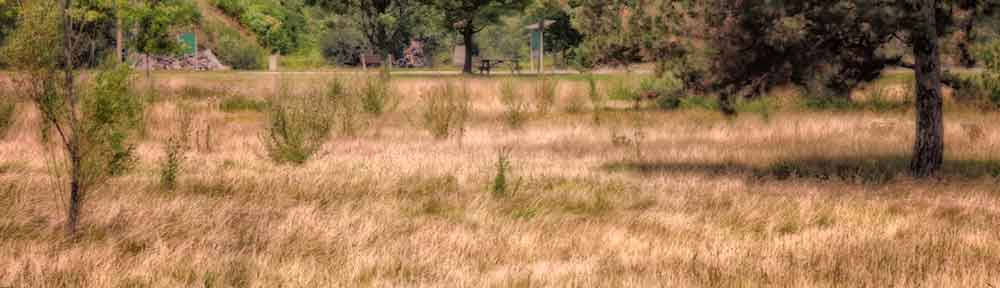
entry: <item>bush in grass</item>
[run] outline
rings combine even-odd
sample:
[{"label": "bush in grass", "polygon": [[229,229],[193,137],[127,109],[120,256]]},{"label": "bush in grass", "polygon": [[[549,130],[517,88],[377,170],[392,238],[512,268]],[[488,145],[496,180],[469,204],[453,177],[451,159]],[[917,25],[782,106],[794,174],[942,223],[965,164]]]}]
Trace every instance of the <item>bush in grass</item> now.
[{"label": "bush in grass", "polygon": [[177,110],[176,117],[178,126],[169,138],[164,142],[164,157],[161,163],[160,172],[160,183],[163,188],[167,190],[172,190],[177,187],[177,182],[183,167],[183,163],[186,159],[186,154],[190,149],[190,139],[192,132],[193,113],[189,107],[185,105],[179,105]]},{"label": "bush in grass", "polygon": [[500,102],[504,107],[503,118],[505,123],[509,128],[516,129],[521,128],[528,117],[528,113],[529,105],[518,88],[516,82],[513,80],[509,80],[501,83],[500,90]]},{"label": "bush in grass", "polygon": [[536,112],[542,115],[549,113],[554,106],[557,98],[558,84],[557,80],[542,76],[535,88],[535,93],[534,93]]},{"label": "bush in grass", "polygon": [[134,138],[143,130],[145,105],[143,97],[135,97],[130,90],[132,79],[132,70],[126,65],[105,64],[94,78],[94,86],[82,96],[80,132],[84,150],[84,166],[91,165],[108,171],[101,172],[113,176],[123,174],[131,168],[136,160]]},{"label": "bush in grass", "polygon": [[308,93],[304,95],[291,95],[286,88],[281,88],[279,97],[271,104],[267,114],[268,120],[265,133],[262,137],[267,153],[276,163],[283,163],[302,164],[312,157],[327,138],[331,127],[328,111],[323,111],[327,105],[323,105],[323,97],[314,93]]},{"label": "bush in grass", "polygon": [[359,91],[361,99],[363,110],[368,113],[378,116],[395,108],[399,100],[392,89],[391,82],[391,78],[385,75],[381,75],[376,77],[368,77]]},{"label": "bush in grass", "polygon": [[1000,110],[1000,39],[991,43],[980,46],[976,48],[977,58],[983,62],[985,70],[982,74],[966,78],[952,79],[960,83],[955,95],[958,101],[976,106],[988,110]]},{"label": "bush in grass", "polygon": [[501,148],[498,152],[497,161],[495,165],[496,171],[493,182],[490,186],[490,190],[494,197],[500,198],[512,195],[516,189],[509,186],[508,180],[511,168],[510,159],[511,148]]},{"label": "bush in grass", "polygon": [[460,136],[464,134],[465,128],[465,124],[469,117],[470,109],[470,105],[468,92],[465,87],[457,88],[453,85],[449,83],[432,88],[430,91],[421,95],[421,115],[424,128],[428,130],[432,136],[438,139],[445,139],[454,136]]}]

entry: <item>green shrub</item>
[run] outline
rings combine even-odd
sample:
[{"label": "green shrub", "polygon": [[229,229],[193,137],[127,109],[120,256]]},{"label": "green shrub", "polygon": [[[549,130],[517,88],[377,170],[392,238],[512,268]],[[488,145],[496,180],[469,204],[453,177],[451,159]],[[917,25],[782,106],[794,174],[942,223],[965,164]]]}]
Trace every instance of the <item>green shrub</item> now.
[{"label": "green shrub", "polygon": [[547,77],[542,77],[537,84],[536,89],[534,94],[536,111],[542,115],[549,113],[554,106],[556,101],[558,88],[558,81]]},{"label": "green shrub", "polygon": [[510,158],[511,148],[501,148],[498,152],[497,161],[495,165],[496,171],[493,182],[490,186],[490,190],[493,196],[499,198],[510,196],[517,190],[508,188],[508,180],[510,168]]},{"label": "green shrub", "polygon": [[178,179],[182,169],[183,163],[186,159],[186,153],[190,148],[189,143],[191,135],[193,116],[192,110],[185,105],[180,105],[177,110],[176,117],[178,124],[177,130],[168,138],[164,144],[164,157],[161,163],[160,172],[160,183],[163,188],[167,190],[172,190],[176,188]]},{"label": "green shrub", "polygon": [[323,104],[325,97],[311,93],[304,95],[291,95],[286,88],[281,88],[280,93],[268,110],[268,124],[266,128],[266,133],[261,137],[268,154],[276,163],[304,164],[316,152],[327,138],[330,131],[330,114],[324,110],[328,105]]},{"label": "green shrub", "polygon": [[222,100],[219,105],[219,109],[224,112],[231,112],[252,111],[261,112],[265,111],[268,107],[269,103],[266,101],[253,99],[242,97],[233,97],[231,98],[227,98]]},{"label": "green shrub", "polygon": [[680,108],[682,101],[679,97],[668,95],[661,95],[655,99],[657,107],[662,110],[674,110]]},{"label": "green shrub", "polygon": [[220,61],[234,69],[241,70],[253,70],[260,69],[264,67],[266,53],[264,49],[255,44],[237,36],[224,35],[220,38],[215,51]]},{"label": "green shrub", "polygon": [[955,96],[959,101],[974,105],[983,109],[992,110],[1000,110],[1000,40],[995,40],[991,42],[977,46],[975,50],[976,56],[983,64],[985,69],[984,73],[964,79],[956,79],[961,82],[960,87],[956,92]]},{"label": "green shrub", "polygon": [[528,117],[529,104],[524,98],[522,94],[518,89],[516,82],[513,80],[509,80],[501,83],[500,89],[501,103],[504,107],[503,118],[505,123],[509,128],[516,129],[521,128]]},{"label": "green shrub", "polygon": [[213,4],[227,14],[239,20],[242,25],[246,27],[256,35],[260,44],[282,54],[288,54],[298,48],[301,43],[301,35],[306,32],[306,18],[300,13],[302,2],[293,1],[251,0],[213,0]]},{"label": "green shrub", "polygon": [[365,80],[360,92],[361,99],[363,110],[368,113],[378,116],[386,112],[395,108],[399,100],[392,89],[391,78],[382,76],[376,77],[369,77]]},{"label": "green shrub", "polygon": [[132,71],[127,65],[105,64],[94,78],[94,86],[81,95],[81,120],[79,128],[83,166],[88,168],[83,172],[91,174],[83,176],[98,178],[104,175],[116,176],[127,172],[136,160],[134,138],[143,128],[145,105],[143,97],[135,97],[130,91]]},{"label": "green shrub", "polygon": [[334,16],[331,22],[333,26],[322,37],[320,41],[320,47],[323,57],[329,62],[339,65],[360,65],[359,55],[366,51],[366,39],[364,35],[356,26],[353,21],[340,17]]},{"label": "green shrub", "polygon": [[432,136],[438,139],[444,139],[454,136],[460,136],[464,134],[465,128],[465,124],[469,117],[470,109],[470,100],[468,92],[464,86],[460,89],[454,87],[452,84],[448,83],[433,88],[425,94],[421,95],[422,109],[421,114],[424,128],[428,130]]}]

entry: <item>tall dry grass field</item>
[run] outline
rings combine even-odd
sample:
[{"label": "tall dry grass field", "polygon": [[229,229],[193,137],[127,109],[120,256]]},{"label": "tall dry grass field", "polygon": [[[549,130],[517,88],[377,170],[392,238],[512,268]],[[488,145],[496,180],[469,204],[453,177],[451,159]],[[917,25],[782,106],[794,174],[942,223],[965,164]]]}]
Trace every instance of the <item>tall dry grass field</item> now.
[{"label": "tall dry grass field", "polygon": [[[401,98],[397,109],[365,120],[367,127],[356,136],[333,136],[302,166],[273,164],[261,143],[265,114],[254,110],[221,111],[219,103],[230,96],[264,100],[274,96],[275,81],[289,81],[292,90],[321,88],[330,74],[289,74],[280,79],[268,74],[155,74],[157,97],[147,111],[147,132],[139,147],[139,168],[88,194],[79,239],[67,239],[63,231],[65,177],[60,177],[58,160],[39,140],[39,115],[29,103],[20,103],[16,123],[0,143],[0,287],[310,287],[367,286],[530,287],[534,286],[641,287],[1000,287],[1000,147],[1000,114],[950,110],[946,119],[947,161],[944,174],[936,181],[915,181],[904,175],[914,129],[912,113],[778,111],[766,119],[750,113],[729,120],[712,111],[692,110],[669,112],[627,110],[631,103],[614,103],[598,126],[587,113],[563,113],[566,99],[586,93],[586,82],[561,81],[555,108],[545,115],[531,115],[521,129],[506,129],[499,91],[501,80],[486,78],[397,78],[392,85]],[[471,113],[462,136],[437,140],[418,124],[420,95],[445,81],[468,86]],[[182,100],[192,111],[193,142],[174,190],[164,190],[158,180],[164,141],[180,122],[175,111]],[[507,196],[497,197],[490,191],[499,150],[510,148]]]}]

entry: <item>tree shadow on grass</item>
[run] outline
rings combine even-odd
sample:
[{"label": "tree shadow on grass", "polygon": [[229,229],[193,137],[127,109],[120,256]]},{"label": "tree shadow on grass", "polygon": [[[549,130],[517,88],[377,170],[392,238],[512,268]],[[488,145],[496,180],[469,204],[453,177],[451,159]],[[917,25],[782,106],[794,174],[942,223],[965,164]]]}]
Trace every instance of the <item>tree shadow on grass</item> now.
[{"label": "tree shadow on grass", "polygon": [[[613,172],[633,172],[642,174],[677,173],[699,173],[709,175],[744,175],[753,180],[803,180],[826,181],[866,184],[887,184],[909,174],[909,157],[904,156],[885,155],[881,156],[867,156],[831,158],[806,158],[782,160],[766,166],[755,166],[737,163],[697,163],[675,162],[617,162],[604,165],[603,169]],[[974,160],[946,160],[938,177],[942,180],[957,180],[1000,179],[1000,160],[984,159]]]}]

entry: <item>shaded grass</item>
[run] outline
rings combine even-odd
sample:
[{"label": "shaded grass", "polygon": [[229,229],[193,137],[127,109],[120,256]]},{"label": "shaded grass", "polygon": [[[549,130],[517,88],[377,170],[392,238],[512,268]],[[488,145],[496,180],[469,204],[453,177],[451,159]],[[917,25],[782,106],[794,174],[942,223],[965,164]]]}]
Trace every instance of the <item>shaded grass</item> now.
[{"label": "shaded grass", "polygon": [[[885,185],[894,183],[909,172],[909,158],[902,156],[857,156],[859,157],[786,159],[761,167],[737,163],[680,163],[658,162],[618,162],[605,165],[604,170],[634,172],[646,174],[673,173],[696,173],[710,175],[732,174],[749,176],[753,180],[774,180],[778,181],[795,180],[808,180],[824,182],[828,181],[861,184]],[[946,160],[938,179],[953,181],[967,181],[981,179],[1000,179],[1000,160]]]}]

